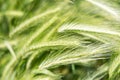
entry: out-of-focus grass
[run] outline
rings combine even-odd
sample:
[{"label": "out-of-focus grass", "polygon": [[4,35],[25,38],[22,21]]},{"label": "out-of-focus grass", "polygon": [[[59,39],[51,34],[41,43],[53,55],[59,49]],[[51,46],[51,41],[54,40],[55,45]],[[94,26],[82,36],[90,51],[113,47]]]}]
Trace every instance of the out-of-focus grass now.
[{"label": "out-of-focus grass", "polygon": [[120,11],[119,13],[120,8],[119,3],[120,5],[120,0],[0,0],[0,80],[120,80],[120,56],[119,52],[120,44]]}]

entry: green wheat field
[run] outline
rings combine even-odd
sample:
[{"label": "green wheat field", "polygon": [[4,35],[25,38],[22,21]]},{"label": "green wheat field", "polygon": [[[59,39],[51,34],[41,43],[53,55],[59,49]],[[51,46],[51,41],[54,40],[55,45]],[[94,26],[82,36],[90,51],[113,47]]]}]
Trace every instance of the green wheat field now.
[{"label": "green wheat field", "polygon": [[0,80],[120,80],[120,0],[0,0]]}]

